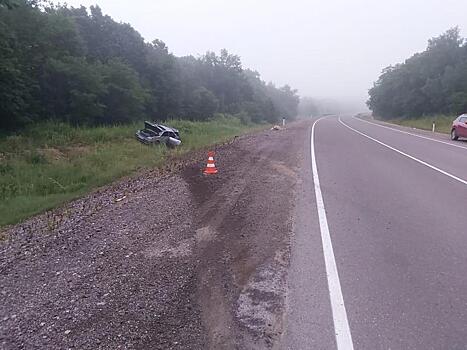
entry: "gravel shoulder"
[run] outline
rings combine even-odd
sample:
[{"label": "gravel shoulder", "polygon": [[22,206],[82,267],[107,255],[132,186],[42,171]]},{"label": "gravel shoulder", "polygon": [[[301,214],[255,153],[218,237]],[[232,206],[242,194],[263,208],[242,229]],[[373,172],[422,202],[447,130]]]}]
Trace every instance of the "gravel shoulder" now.
[{"label": "gravel shoulder", "polygon": [[57,209],[10,228],[3,233],[6,238],[0,245],[0,278],[2,298],[0,325],[0,342],[2,349],[260,349],[277,348],[284,330],[284,316],[293,214],[300,159],[309,124],[296,122],[283,131],[268,131],[241,137],[216,149],[216,164],[220,171],[218,175],[207,177],[200,174],[205,162],[205,154],[200,152],[175,161],[162,173],[155,171],[125,179]]}]

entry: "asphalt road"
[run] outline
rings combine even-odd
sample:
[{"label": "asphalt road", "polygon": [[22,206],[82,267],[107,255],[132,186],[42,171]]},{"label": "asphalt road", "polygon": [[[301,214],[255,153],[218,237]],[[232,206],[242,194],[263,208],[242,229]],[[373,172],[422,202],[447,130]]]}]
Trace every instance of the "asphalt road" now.
[{"label": "asphalt road", "polygon": [[268,130],[238,138],[216,148],[217,176],[207,177],[202,174],[206,159],[204,150],[167,163],[167,170],[143,172],[104,187],[80,199],[6,229],[0,245],[0,349],[168,349],[191,350],[336,349],[341,350],[364,349],[467,349],[467,142],[452,142],[444,135],[376,124],[352,118],[329,117],[318,121],[298,121],[279,131]]},{"label": "asphalt road", "polygon": [[[315,125],[315,153],[319,186],[324,204],[324,220],[319,214],[319,203],[309,155],[301,163],[302,175],[296,212],[289,281],[287,328],[282,347],[290,349],[467,349],[467,142],[450,142],[447,135],[432,134],[403,128],[390,129],[352,118],[329,117],[321,120]],[[332,247],[323,247],[323,219],[327,224]],[[331,271],[333,261],[337,268],[338,276]],[[339,291],[343,298],[344,305],[339,304]],[[303,144],[310,149],[310,138]]]}]

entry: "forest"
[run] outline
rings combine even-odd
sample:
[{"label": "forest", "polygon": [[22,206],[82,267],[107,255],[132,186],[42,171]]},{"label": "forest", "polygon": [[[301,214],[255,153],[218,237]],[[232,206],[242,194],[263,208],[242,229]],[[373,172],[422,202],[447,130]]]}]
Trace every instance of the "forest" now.
[{"label": "forest", "polygon": [[209,52],[199,57],[175,57],[164,42],[158,39],[148,42],[129,24],[117,22],[107,15],[97,6],[86,9],[53,4],[39,0],[0,0],[0,131],[15,131],[31,124],[43,121],[65,122],[74,125],[107,125],[121,124],[146,119],[160,120],[173,119],[206,120],[218,114],[236,116],[244,122],[274,122],[282,117],[291,118],[296,117],[299,101],[298,92],[287,85],[280,87],[263,81],[258,72],[243,68],[240,57],[223,50],[219,53]]},{"label": "forest", "polygon": [[455,27],[436,37],[429,40],[427,49],[423,52],[414,55],[403,63],[385,68],[377,81],[369,91],[370,98],[367,104],[376,116],[384,119],[403,118],[418,118],[440,114],[449,115],[456,115],[467,112],[467,40],[461,37],[459,28]]}]

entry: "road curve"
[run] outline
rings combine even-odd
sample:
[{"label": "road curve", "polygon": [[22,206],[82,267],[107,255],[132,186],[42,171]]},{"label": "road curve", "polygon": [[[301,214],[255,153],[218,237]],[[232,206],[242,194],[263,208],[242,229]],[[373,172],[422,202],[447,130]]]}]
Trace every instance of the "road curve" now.
[{"label": "road curve", "polygon": [[[425,134],[420,137],[388,128],[384,128],[351,118],[330,117],[318,122],[315,128],[315,148],[320,184],[332,244],[354,349],[465,349],[467,345],[467,241],[467,185],[463,181],[467,180],[467,150],[451,146],[446,135],[446,144],[432,140]],[[313,178],[307,169],[303,174],[303,195],[296,213],[295,240],[292,249],[292,259],[289,277],[289,303],[288,326],[283,345],[284,349],[347,349],[336,342],[330,297],[326,277],[329,273],[324,265],[323,249],[313,193]],[[312,267],[303,268],[307,261],[305,255]]]}]

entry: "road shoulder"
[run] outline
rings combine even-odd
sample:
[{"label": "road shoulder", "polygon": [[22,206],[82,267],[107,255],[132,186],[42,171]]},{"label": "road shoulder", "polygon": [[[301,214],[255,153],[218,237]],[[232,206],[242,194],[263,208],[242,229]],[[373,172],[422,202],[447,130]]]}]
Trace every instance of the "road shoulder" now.
[{"label": "road shoulder", "polygon": [[296,194],[296,205],[294,210],[293,235],[291,246],[291,260],[288,278],[287,309],[287,322],[286,331],[282,343],[282,348],[287,350],[302,349],[327,349],[335,347],[335,339],[326,274],[318,217],[316,209],[316,201],[313,189],[313,179],[311,170],[310,147],[310,137],[311,123],[307,129],[308,136],[304,141],[302,147],[306,150],[300,160],[300,171]]},{"label": "road shoulder", "polygon": [[3,302],[0,310],[3,316],[0,334],[3,349],[68,348],[95,349],[97,345],[102,349],[234,349],[238,348],[265,349],[277,347],[284,329],[286,277],[290,256],[290,240],[295,190],[300,169],[298,159],[302,155],[306,129],[300,124],[294,124],[282,131],[267,131],[239,138],[216,149],[217,176],[207,177],[200,173],[206,161],[203,157],[189,161],[165,174],[149,173],[124,180],[57,209],[10,228],[8,234],[9,239],[0,243],[0,278]]}]

